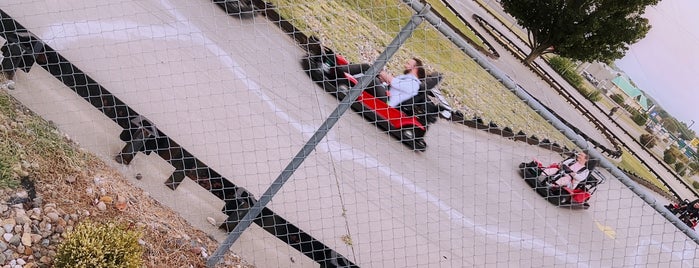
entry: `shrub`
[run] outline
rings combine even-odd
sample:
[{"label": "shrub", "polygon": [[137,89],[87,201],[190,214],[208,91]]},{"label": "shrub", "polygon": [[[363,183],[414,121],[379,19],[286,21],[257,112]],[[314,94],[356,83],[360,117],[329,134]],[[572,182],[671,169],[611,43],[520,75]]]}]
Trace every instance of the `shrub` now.
[{"label": "shrub", "polygon": [[674,155],[666,153],[665,155],[664,153],[663,161],[666,163],[671,165],[675,163],[676,161],[676,157]]},{"label": "shrub", "polygon": [[699,190],[699,182],[695,181],[694,182],[693,180],[692,185],[694,188]]},{"label": "shrub", "polygon": [[681,162],[676,162],[674,167],[676,172],[678,172],[679,173],[684,171],[685,169],[685,164]]},{"label": "shrub", "polygon": [[634,112],[632,116],[632,119],[636,124],[640,126],[644,126],[646,123],[648,119],[648,116],[645,114],[637,112]]},{"label": "shrub", "polygon": [[556,56],[549,59],[549,63],[552,68],[575,88],[581,88],[583,79],[579,74],[575,72],[575,65],[570,59],[558,56]]},{"label": "shrub", "polygon": [[143,249],[138,243],[141,233],[137,231],[129,230],[124,229],[113,223],[105,224],[98,224],[87,222],[78,225],[74,231],[68,233],[66,239],[59,245],[55,261],[55,267],[100,267],[104,268],[111,267],[141,267],[142,259]]},{"label": "shrub", "polygon": [[649,134],[645,133],[647,134],[642,134],[639,139],[640,143],[647,148],[653,148],[656,144],[656,139],[653,135]]},{"label": "shrub", "polygon": [[610,98],[618,104],[623,104],[624,102],[624,97],[619,94],[614,94],[610,95]]}]

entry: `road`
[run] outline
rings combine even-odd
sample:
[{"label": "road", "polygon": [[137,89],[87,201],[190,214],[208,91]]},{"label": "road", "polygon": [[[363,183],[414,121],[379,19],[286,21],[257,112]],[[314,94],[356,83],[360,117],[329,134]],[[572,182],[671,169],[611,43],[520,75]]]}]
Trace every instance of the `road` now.
[{"label": "road", "polygon": [[[601,111],[562,78],[547,64],[540,57],[537,61],[547,73],[551,74],[564,88],[568,92],[579,102],[589,110],[592,115],[596,118],[633,151],[648,164],[650,169],[656,172],[680,195],[681,199],[695,199],[699,196],[692,190],[687,188],[670,173],[667,169],[640,146],[634,139],[641,135],[635,129],[622,120],[618,120],[619,125],[626,126],[635,137],[628,135],[607,116],[608,111]],[[545,104],[557,111],[562,107],[568,107],[562,97],[555,92],[552,88],[536,77],[531,75],[531,71],[523,66],[518,59],[505,51],[508,51],[488,35],[483,34],[502,56],[497,60],[490,60],[497,66],[508,73],[514,80]],[[475,1],[449,1],[457,11],[473,25],[477,25],[472,18],[472,13],[480,16],[505,35],[526,53],[531,49],[525,44],[513,33],[479,6]],[[596,140],[609,143],[587,120],[578,113],[570,111],[561,115],[567,120]],[[488,1],[491,7],[505,17],[510,17],[495,3]]]},{"label": "road", "polygon": [[[604,267],[658,263],[690,267],[699,265],[696,245],[616,180],[610,178],[593,197],[590,210],[574,211],[553,207],[524,183],[516,172],[516,165],[535,156],[546,162],[561,160],[552,152],[443,121],[436,123],[427,135],[428,150],[424,153],[413,152],[350,111],[340,121],[273,200],[270,208],[362,267],[392,267],[537,266],[570,265]],[[45,10],[40,3],[12,0],[3,2],[0,7],[74,63],[135,110],[151,119],[160,129],[218,172],[259,196],[330,113],[338,102],[310,81],[297,64],[304,53],[277,28],[260,16],[244,21],[229,18],[207,1],[176,0],[64,1]],[[37,67],[28,74],[18,73],[17,89],[10,92],[28,107],[53,122],[88,149],[108,159],[119,150],[118,129],[54,79]],[[139,155],[130,167],[121,167],[125,172],[150,174],[141,182],[133,181],[210,232],[217,232],[203,220],[206,216],[221,218],[219,202],[208,206],[198,189],[169,191],[162,184],[169,174],[161,159]],[[309,260],[276,244],[278,240],[260,233],[260,239],[249,238],[233,248],[245,258],[261,267],[316,266]]]}]

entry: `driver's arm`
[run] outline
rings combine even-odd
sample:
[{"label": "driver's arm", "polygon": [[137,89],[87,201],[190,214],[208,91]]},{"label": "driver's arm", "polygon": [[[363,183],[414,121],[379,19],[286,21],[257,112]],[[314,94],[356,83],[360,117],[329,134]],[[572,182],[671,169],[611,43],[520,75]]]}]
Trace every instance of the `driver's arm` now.
[{"label": "driver's arm", "polygon": [[386,71],[382,70],[378,75],[379,79],[383,82],[390,84],[391,84],[392,81],[394,77]]}]

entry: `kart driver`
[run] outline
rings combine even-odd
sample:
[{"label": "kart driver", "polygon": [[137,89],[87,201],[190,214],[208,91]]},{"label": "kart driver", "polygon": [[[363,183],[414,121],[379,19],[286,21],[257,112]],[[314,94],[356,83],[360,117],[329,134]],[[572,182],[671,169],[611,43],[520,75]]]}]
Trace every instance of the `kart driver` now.
[{"label": "kart driver", "polygon": [[683,207],[686,211],[689,216],[692,217],[696,218],[699,217],[699,199],[697,199],[687,204]]},{"label": "kart driver", "polygon": [[395,77],[385,71],[381,71],[378,75],[379,80],[389,85],[388,96],[389,94],[388,105],[392,107],[396,107],[401,103],[412,98],[418,94],[420,86],[420,79],[424,79],[426,75],[422,61],[417,58],[411,58],[404,65],[405,68],[403,74]]},{"label": "kart driver", "polygon": [[[557,186],[564,186],[570,189],[575,189],[580,182],[586,179],[590,172],[586,165],[588,161],[588,155],[583,152],[579,152],[575,158],[571,158],[563,161],[560,165],[567,165],[572,172],[565,174],[553,182],[552,183]],[[562,167],[558,168],[546,168],[543,172],[547,175],[553,175],[557,173]]]}]

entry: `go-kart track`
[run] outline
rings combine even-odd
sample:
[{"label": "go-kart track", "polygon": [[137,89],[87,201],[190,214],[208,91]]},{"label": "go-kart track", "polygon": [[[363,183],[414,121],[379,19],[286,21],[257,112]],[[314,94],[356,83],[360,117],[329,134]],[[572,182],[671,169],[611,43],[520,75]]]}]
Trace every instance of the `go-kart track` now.
[{"label": "go-kart track", "polygon": [[[515,267],[569,265],[588,267],[651,266],[696,267],[697,245],[605,171],[608,178],[591,199],[589,210],[571,210],[554,207],[530,188],[518,175],[517,165],[536,156],[545,163],[563,159],[553,152],[442,120],[431,126],[425,138],[430,147],[423,153],[414,152],[349,110],[270,204],[269,208],[361,267],[439,267],[504,266]],[[300,67],[299,60],[306,55],[295,42],[261,15],[244,21],[230,17],[209,1],[177,0],[137,0],[103,1],[66,0],[50,4],[34,1],[4,0],[0,8],[131,107],[149,119],[191,153],[236,184],[259,196],[337,105],[337,100],[318,87]],[[105,116],[85,108],[84,100],[66,97],[75,94],[42,69],[34,68],[27,74],[18,72],[16,89],[10,93],[94,152],[105,152],[104,159],[112,159],[119,149],[113,146],[120,130],[97,123]],[[281,249],[275,256],[259,254],[260,245],[252,240],[240,241],[252,245],[236,245],[244,258],[260,267],[314,267],[318,264]],[[210,208],[191,207],[187,200],[196,196],[180,190],[171,191],[162,184],[167,176],[143,179],[156,182],[146,185],[146,190],[166,199],[177,199],[182,214],[218,218],[222,215],[200,215]],[[144,170],[161,168],[163,162],[141,156],[132,163]],[[260,239],[274,240],[262,232]],[[342,240],[344,235],[351,237],[351,243]],[[214,203],[214,212],[222,206]],[[110,134],[106,138],[92,136]],[[107,138],[111,144],[100,143]]]}]

